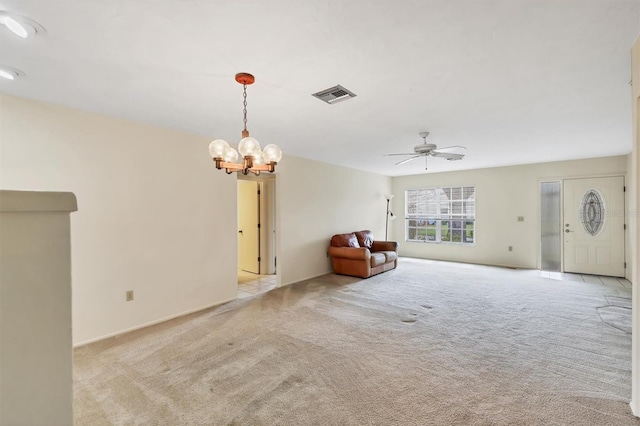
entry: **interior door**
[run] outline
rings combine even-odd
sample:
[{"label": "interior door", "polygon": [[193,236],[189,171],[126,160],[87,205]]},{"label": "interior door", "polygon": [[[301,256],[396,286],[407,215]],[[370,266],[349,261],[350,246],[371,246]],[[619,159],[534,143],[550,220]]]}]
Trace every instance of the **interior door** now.
[{"label": "interior door", "polygon": [[238,180],[238,268],[248,272],[260,274],[259,261],[260,254],[259,251],[259,182],[253,181]]},{"label": "interior door", "polygon": [[563,213],[564,271],[578,273],[613,276],[621,277],[625,275],[624,254],[625,215],[624,204],[624,177],[607,177],[603,178],[569,179],[563,181]]}]

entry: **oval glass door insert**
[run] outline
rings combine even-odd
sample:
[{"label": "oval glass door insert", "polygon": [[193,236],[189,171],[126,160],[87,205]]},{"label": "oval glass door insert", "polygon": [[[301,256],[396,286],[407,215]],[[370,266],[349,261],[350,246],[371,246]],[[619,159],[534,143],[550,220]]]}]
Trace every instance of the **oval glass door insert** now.
[{"label": "oval glass door insert", "polygon": [[603,198],[599,192],[595,189],[589,189],[585,194],[582,200],[580,208],[580,215],[582,224],[588,235],[595,236],[601,230],[604,224],[605,210]]}]

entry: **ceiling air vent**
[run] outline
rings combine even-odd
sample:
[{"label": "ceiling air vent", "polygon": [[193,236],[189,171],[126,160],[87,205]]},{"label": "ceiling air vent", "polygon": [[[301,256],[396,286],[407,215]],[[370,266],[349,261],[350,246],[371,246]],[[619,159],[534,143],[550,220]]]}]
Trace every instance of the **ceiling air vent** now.
[{"label": "ceiling air vent", "polygon": [[311,95],[329,104],[332,104],[346,100],[356,96],[353,92],[350,91],[339,85],[332,87],[313,94]]}]

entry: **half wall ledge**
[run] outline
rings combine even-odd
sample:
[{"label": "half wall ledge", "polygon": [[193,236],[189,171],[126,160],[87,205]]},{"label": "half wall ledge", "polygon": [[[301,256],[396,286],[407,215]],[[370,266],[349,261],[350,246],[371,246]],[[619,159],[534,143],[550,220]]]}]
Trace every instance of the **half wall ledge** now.
[{"label": "half wall ledge", "polygon": [[39,211],[43,212],[47,211],[52,212],[73,212],[77,211],[77,202],[75,194],[68,192],[21,191],[17,190],[0,190],[0,212],[35,212]]}]

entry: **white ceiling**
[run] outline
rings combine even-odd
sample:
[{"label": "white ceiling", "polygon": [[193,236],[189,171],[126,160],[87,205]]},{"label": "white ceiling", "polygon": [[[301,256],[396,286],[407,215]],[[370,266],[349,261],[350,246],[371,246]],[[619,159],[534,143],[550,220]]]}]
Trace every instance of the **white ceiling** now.
[{"label": "white ceiling", "polygon": [[[429,157],[429,172],[444,171],[624,154],[631,151],[630,49],[640,30],[640,0],[326,0],[322,1],[168,0],[0,0],[0,9],[20,14],[41,23],[47,34],[24,41],[0,26],[0,63],[23,70],[27,76],[11,82],[0,79],[0,92],[49,102],[237,142],[242,128],[242,87],[233,80],[238,71],[254,73],[257,82],[248,88],[248,129],[264,145],[275,142],[287,153],[391,176],[425,173],[422,159],[394,167],[402,157],[384,157],[384,153],[409,152],[420,142],[419,131],[431,131],[428,141],[439,146],[462,145],[468,147],[466,159],[455,162]],[[341,84],[358,95],[349,101],[328,106],[310,94],[337,84]]]}]

